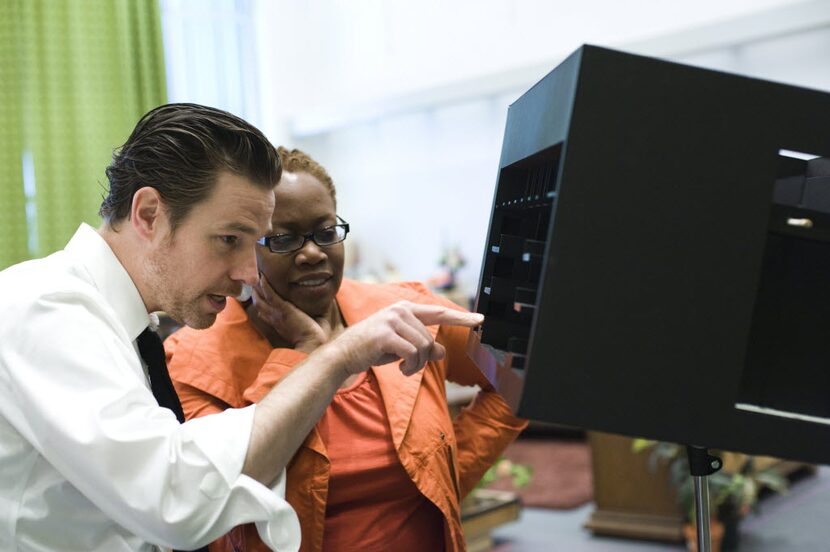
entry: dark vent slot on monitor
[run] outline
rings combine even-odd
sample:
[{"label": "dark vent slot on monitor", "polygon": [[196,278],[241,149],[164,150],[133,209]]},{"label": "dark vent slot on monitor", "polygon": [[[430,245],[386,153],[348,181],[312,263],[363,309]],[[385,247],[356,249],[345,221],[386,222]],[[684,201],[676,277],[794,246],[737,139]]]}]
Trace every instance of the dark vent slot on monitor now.
[{"label": "dark vent slot on monitor", "polygon": [[481,342],[494,348],[511,354],[513,369],[524,365],[533,314],[537,307],[539,281],[551,218],[555,208],[561,144],[557,144],[532,156],[503,168],[497,184],[495,208],[487,244],[477,310],[486,316],[481,335]]}]

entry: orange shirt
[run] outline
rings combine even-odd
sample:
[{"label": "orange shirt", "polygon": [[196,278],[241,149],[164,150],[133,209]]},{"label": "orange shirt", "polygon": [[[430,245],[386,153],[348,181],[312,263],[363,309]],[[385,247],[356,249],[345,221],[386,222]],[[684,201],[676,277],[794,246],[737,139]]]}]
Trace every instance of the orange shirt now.
[{"label": "orange shirt", "polygon": [[[466,354],[467,328],[443,326],[428,328],[447,351],[444,360],[431,362],[420,372],[408,377],[401,373],[396,363],[373,368],[395,451],[406,474],[421,494],[437,507],[443,517],[444,545],[447,552],[463,551],[465,547],[460,518],[460,501],[476,484],[490,465],[527,424],[524,420],[514,417],[506,404]],[[272,349],[250,322],[241,306],[230,299],[212,327],[206,330],[181,329],[165,342],[170,372],[188,418],[252,404],[260,399],[306,355],[290,349]],[[287,468],[286,499],[295,508],[301,523],[301,552],[322,552],[331,477],[331,460],[318,426],[306,438]],[[336,298],[346,325],[353,325],[379,310],[400,300],[457,307],[415,283],[372,285],[344,279]],[[464,385],[479,385],[482,389],[473,402],[453,421],[449,417],[445,391],[445,379]],[[231,535],[240,550],[266,550],[251,525]],[[212,551],[233,550],[228,539],[210,546]]]},{"label": "orange shirt", "polygon": [[401,465],[392,442],[391,432],[376,379],[371,370],[349,387],[338,391],[317,426],[330,462],[330,472],[323,538],[323,552],[360,551],[441,552],[444,546],[443,517],[439,509],[421,494]]}]

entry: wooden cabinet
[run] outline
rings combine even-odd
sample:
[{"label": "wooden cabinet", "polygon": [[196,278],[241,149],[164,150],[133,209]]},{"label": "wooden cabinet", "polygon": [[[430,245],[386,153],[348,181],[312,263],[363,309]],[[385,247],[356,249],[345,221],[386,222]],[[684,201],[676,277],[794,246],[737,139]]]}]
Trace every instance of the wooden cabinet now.
[{"label": "wooden cabinet", "polygon": [[[632,439],[616,435],[591,432],[588,437],[592,452],[595,508],[585,526],[594,533],[599,534],[668,541],[683,541],[682,530],[683,516],[677,503],[675,489],[670,485],[667,467],[662,465],[653,470],[649,465],[649,453],[632,453]],[[813,465],[765,457],[755,457],[755,467],[761,469],[774,466],[786,476],[801,470],[816,471]],[[736,472],[746,459],[745,455],[727,452],[721,455],[725,472]]]},{"label": "wooden cabinet", "polygon": [[648,464],[648,454],[631,452],[632,439],[615,435],[591,432],[588,437],[592,453],[595,509],[584,526],[594,533],[627,537],[673,541],[681,541],[683,520],[676,502],[676,493],[668,482],[668,475],[666,466],[659,466],[657,472],[650,471]]}]

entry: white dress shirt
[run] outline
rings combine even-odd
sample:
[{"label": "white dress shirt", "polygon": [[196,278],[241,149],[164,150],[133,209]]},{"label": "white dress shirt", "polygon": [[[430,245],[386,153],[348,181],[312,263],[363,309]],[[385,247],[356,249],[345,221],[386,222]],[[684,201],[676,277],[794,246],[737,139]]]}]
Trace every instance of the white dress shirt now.
[{"label": "white dress shirt", "polygon": [[92,228],[83,224],[64,250],[43,259],[23,263],[0,272],[0,526],[0,551],[37,552],[64,550],[91,552],[151,551],[158,546],[188,549],[206,544],[239,524],[255,522],[265,543],[283,552],[299,548],[300,530],[296,514],[284,499],[284,475],[273,490],[242,474],[255,406],[196,419],[180,425],[171,411],[160,407],[151,393],[133,341],[151,321],[136,287],[103,238]]}]

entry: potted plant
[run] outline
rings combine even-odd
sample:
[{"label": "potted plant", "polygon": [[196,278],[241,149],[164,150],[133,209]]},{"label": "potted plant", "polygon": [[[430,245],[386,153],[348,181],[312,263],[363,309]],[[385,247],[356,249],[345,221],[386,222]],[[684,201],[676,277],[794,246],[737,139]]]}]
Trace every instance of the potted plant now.
[{"label": "potted plant", "polygon": [[[733,466],[708,476],[711,515],[714,521],[710,522],[714,550],[717,533],[722,533],[722,551],[737,550],[739,536],[738,523],[749,511],[756,507],[760,491],[765,488],[775,492],[787,492],[788,480],[773,467],[758,469],[754,457],[730,452],[717,452],[718,456],[722,457],[726,466]],[[668,442],[635,439],[632,446],[635,452],[650,450],[649,465],[656,470],[658,464],[668,464],[670,482],[676,490],[679,505],[687,522],[686,534],[688,543],[691,537],[690,550],[696,549],[696,530],[694,526],[695,509],[693,485],[690,475],[686,447]]]},{"label": "potted plant", "polygon": [[483,494],[481,491],[485,490],[492,484],[498,481],[509,480],[513,489],[517,490],[527,486],[531,482],[533,472],[532,467],[527,465],[516,463],[502,456],[492,465],[488,469],[472,491],[466,496],[462,502],[462,509],[474,509],[484,496],[486,501],[490,495],[485,491]]},{"label": "potted plant", "polygon": [[477,486],[477,488],[485,487],[497,480],[509,478],[514,488],[518,489],[526,486],[531,482],[533,470],[531,466],[522,464],[516,463],[502,456],[487,470]]},{"label": "potted plant", "polygon": [[488,489],[487,486],[502,479],[509,480],[514,490],[528,485],[532,476],[532,468],[501,457],[490,467],[477,485],[463,500],[461,506],[462,523],[468,550],[489,550],[492,546],[491,531],[499,525],[518,519],[520,508],[520,500],[517,494],[513,492]]}]

